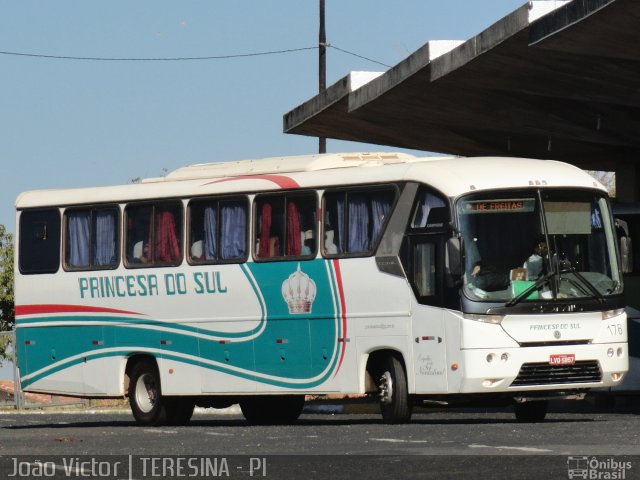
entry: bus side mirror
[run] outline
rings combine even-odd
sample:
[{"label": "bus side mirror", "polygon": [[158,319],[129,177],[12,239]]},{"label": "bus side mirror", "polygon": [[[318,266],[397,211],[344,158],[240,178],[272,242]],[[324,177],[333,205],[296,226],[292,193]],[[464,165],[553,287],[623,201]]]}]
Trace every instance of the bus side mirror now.
[{"label": "bus side mirror", "polygon": [[453,280],[453,283],[463,274],[461,254],[461,241],[459,237],[453,237],[448,239],[446,243],[445,270],[447,272],[449,279]]}]

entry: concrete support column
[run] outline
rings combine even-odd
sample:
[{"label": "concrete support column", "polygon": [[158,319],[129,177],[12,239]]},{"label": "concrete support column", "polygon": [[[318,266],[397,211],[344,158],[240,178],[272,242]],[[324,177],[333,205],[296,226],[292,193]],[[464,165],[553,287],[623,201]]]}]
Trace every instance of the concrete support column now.
[{"label": "concrete support column", "polygon": [[631,203],[640,201],[640,169],[637,164],[632,163],[619,163],[616,168],[616,200],[620,203]]}]

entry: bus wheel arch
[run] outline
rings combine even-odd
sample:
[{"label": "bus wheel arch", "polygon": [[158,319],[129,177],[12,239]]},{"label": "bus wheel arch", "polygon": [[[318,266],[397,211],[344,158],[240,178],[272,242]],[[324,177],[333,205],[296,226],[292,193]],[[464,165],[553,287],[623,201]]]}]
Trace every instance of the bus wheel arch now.
[{"label": "bus wheel arch", "polygon": [[155,358],[151,355],[147,354],[137,353],[125,358],[124,365],[123,390],[126,396],[128,396],[130,387],[131,379],[131,373],[133,368],[138,362],[147,361],[152,362],[156,364],[156,368],[158,368],[157,362]]},{"label": "bus wheel arch", "polygon": [[380,402],[381,413],[384,421],[391,424],[410,422],[413,404],[409,394],[406,367],[403,356],[399,352],[392,350],[380,350],[371,353],[368,358],[366,370],[367,379],[366,383],[368,386],[367,391],[371,392],[373,387],[373,391],[377,392]]}]

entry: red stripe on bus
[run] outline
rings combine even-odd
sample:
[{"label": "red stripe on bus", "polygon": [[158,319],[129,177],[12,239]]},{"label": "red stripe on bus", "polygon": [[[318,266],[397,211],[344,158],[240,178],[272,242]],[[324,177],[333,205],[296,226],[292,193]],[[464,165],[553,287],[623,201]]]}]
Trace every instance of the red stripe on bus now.
[{"label": "red stripe on bus", "polygon": [[[334,265],[334,269],[336,277],[336,281],[338,289],[340,303],[342,323],[343,329],[342,334],[342,338],[346,338],[347,332],[346,309],[346,305],[343,285],[341,275],[340,267],[338,258],[333,260]],[[338,372],[340,368],[344,357],[346,346],[346,342],[341,342],[342,346],[338,365],[334,378]]]},{"label": "red stripe on bus", "polygon": [[286,189],[295,188],[299,188],[300,186],[296,181],[291,178],[286,176],[265,174],[267,175],[245,175],[236,177],[226,178],[221,179],[209,182],[204,184],[203,186],[218,183],[230,181],[251,179],[264,180],[269,181],[276,184],[281,188]]},{"label": "red stripe on bus", "polygon": [[33,305],[20,305],[15,307],[15,316],[42,314],[63,313],[113,313],[126,314],[141,315],[140,313],[131,311],[91,306],[73,305],[51,304],[37,304]]}]

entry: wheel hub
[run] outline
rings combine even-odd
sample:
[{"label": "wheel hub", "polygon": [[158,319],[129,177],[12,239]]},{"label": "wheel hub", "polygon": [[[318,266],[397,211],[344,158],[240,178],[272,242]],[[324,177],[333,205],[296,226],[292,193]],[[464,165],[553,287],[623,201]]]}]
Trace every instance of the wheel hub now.
[{"label": "wheel hub", "polygon": [[153,408],[157,400],[158,394],[158,388],[151,374],[143,374],[138,380],[136,384],[136,389],[135,391],[137,404],[142,411],[146,413],[150,412]]},{"label": "wheel hub", "polygon": [[379,381],[379,392],[380,402],[384,404],[391,404],[393,397],[393,381],[390,372],[386,371],[382,375]]}]

